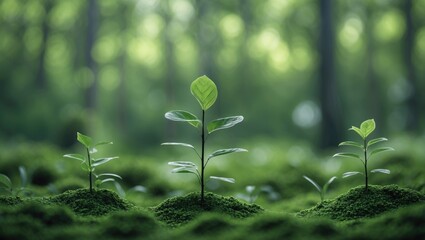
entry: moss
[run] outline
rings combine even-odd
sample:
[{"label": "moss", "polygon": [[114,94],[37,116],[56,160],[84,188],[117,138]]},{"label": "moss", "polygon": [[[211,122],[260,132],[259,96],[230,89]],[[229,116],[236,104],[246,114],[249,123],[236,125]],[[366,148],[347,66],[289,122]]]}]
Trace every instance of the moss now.
[{"label": "moss", "polygon": [[216,212],[235,218],[244,218],[249,217],[264,211],[260,206],[253,204],[246,204],[239,201],[232,197],[225,197],[210,193],[205,193],[205,201],[204,208],[200,206],[200,193],[191,193],[181,197],[175,197],[168,199],[153,209],[157,218],[161,221],[172,227],[176,227],[186,223],[205,212]]},{"label": "moss", "polygon": [[153,217],[149,214],[144,212],[138,211],[132,211],[128,212],[117,212],[110,215],[106,222],[104,222],[102,226],[104,235],[106,235],[116,239],[128,238],[139,237],[145,237],[153,236],[157,231],[159,229],[159,225]]},{"label": "moss", "polygon": [[94,190],[91,192],[87,189],[79,189],[77,190],[70,190],[66,192],[56,196],[52,197],[50,201],[53,203],[64,205],[70,207],[77,215],[88,216],[101,216],[116,211],[127,210],[133,207],[133,205],[127,202],[122,199],[115,193],[109,190],[103,189],[98,190]]},{"label": "moss", "polygon": [[352,189],[347,193],[340,196],[335,199],[322,202],[312,208],[302,211],[297,214],[300,216],[323,216],[338,220],[350,220],[362,218],[368,218],[373,217],[387,211],[399,208],[414,203],[425,201],[425,195],[419,192],[409,189],[399,187],[395,185],[381,186],[370,185],[368,191],[366,191],[363,185]]},{"label": "moss", "polygon": [[23,201],[20,197],[16,196],[0,196],[0,205],[3,206],[13,206],[22,203]]}]

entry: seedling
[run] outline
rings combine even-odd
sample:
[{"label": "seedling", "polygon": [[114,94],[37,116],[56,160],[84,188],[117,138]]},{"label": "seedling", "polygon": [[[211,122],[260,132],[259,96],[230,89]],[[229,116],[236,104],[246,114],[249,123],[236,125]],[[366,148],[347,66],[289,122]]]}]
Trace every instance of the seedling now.
[{"label": "seedling", "polygon": [[[181,110],[175,110],[165,113],[165,118],[173,121],[186,122],[200,131],[201,139],[200,138],[201,150],[200,154],[192,145],[185,143],[180,143],[172,142],[162,143],[162,145],[176,146],[180,146],[192,149],[199,158],[201,163],[200,173],[196,164],[192,162],[184,161],[169,162],[168,164],[175,167],[172,171],[172,173],[187,173],[194,174],[198,179],[201,189],[201,204],[203,207],[204,201],[205,175],[205,170],[208,163],[212,158],[223,155],[238,152],[245,152],[248,150],[241,148],[231,148],[216,150],[205,158],[206,137],[214,132],[232,127],[244,120],[243,116],[234,116],[216,119],[206,124],[206,112],[216,101],[218,93],[217,88],[214,82],[206,76],[201,76],[192,82],[190,89],[192,94],[197,100],[201,106],[202,114],[201,119],[189,112]],[[232,178],[210,176],[210,178],[226,182],[233,183],[236,181]]]},{"label": "seedling", "polygon": [[4,174],[0,174],[0,190],[1,190],[12,196],[17,196],[21,193],[27,194],[31,194],[32,192],[27,188],[28,182],[28,175],[26,170],[24,166],[19,166],[19,173],[21,181],[21,185],[19,188],[15,189],[13,188],[13,184],[8,176]]},{"label": "seedling", "polygon": [[324,187],[320,187],[315,181],[308,177],[304,175],[303,177],[309,182],[316,188],[320,195],[321,201],[323,201],[327,192],[329,185],[338,177],[334,176],[332,177],[322,186]]},{"label": "seedling", "polygon": [[109,144],[113,144],[113,142],[101,142],[94,144],[92,138],[78,132],[77,133],[77,139],[85,148],[86,152],[86,156],[79,154],[68,154],[64,155],[64,157],[77,160],[81,162],[81,166],[84,171],[88,172],[89,182],[89,188],[91,193],[93,190],[93,178],[96,179],[94,183],[96,187],[100,187],[103,183],[116,181],[116,179],[123,179],[119,175],[111,173],[107,173],[97,174],[95,172],[96,167],[115,159],[118,159],[118,157],[94,158],[91,156],[97,152],[96,147]]},{"label": "seedling", "polygon": [[260,192],[261,191],[255,191],[256,189],[256,187],[252,185],[249,185],[245,187],[245,189],[246,193],[241,193],[237,194],[237,197],[242,199],[246,201],[251,204],[253,204],[256,200],[257,199]]},{"label": "seedling", "polygon": [[[363,174],[365,177],[365,189],[368,190],[368,168],[367,164],[371,157],[381,152],[395,150],[390,147],[382,147],[371,150],[370,149],[371,146],[381,142],[388,141],[388,139],[383,137],[373,139],[368,141],[367,138],[375,129],[376,125],[374,119],[370,119],[363,122],[360,126],[360,128],[353,126],[348,130],[354,131],[361,137],[362,141],[361,143],[353,141],[349,141],[341,142],[338,146],[349,146],[354,147],[360,149],[363,153],[363,157],[357,154],[353,153],[344,152],[335,154],[333,157],[339,157],[352,158],[357,159],[361,161],[364,167],[364,173],[356,171],[344,173],[342,177],[344,178],[352,176],[359,174]],[[379,173],[390,174],[390,170],[386,169],[374,169],[369,172],[374,173]]]}]

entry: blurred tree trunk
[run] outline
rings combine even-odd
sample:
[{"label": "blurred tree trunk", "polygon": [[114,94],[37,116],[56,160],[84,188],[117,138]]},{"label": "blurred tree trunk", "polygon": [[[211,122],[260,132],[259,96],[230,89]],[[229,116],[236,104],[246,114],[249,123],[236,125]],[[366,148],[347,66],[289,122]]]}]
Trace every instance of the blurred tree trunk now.
[{"label": "blurred tree trunk", "polygon": [[87,109],[93,111],[96,109],[97,101],[97,89],[98,85],[97,72],[97,66],[95,61],[92,55],[92,50],[94,46],[96,39],[96,34],[98,26],[98,8],[96,0],[89,0],[87,10],[87,30],[86,35],[87,39],[86,40],[85,59],[86,65],[92,73],[92,80],[91,84],[86,91],[85,101],[85,105]]},{"label": "blurred tree trunk", "polygon": [[53,6],[53,5],[52,1],[48,0],[46,0],[44,6],[45,13],[41,28],[42,32],[42,39],[40,48],[40,52],[38,60],[38,64],[36,76],[36,88],[40,90],[44,90],[46,87],[45,64],[45,56],[47,48],[47,42],[50,30],[49,27],[48,22],[49,14]]},{"label": "blurred tree trunk", "polygon": [[412,0],[404,0],[404,8],[406,24],[405,41],[405,59],[407,76],[407,80],[409,84],[411,92],[406,101],[408,111],[407,120],[407,130],[414,132],[418,130],[420,112],[421,110],[419,102],[418,90],[419,88],[417,80],[415,74],[415,70],[414,66],[413,59],[415,32],[415,28],[413,18],[413,11]]},{"label": "blurred tree trunk", "polygon": [[[369,107],[367,110],[368,115],[367,119],[374,118],[378,125],[385,126],[384,113],[385,112],[384,105],[384,101],[380,83],[378,77],[375,72],[374,64],[373,57],[374,59],[375,48],[373,36],[373,23],[372,12],[376,7],[372,2],[368,2],[366,6],[366,16],[367,20],[365,25],[366,47],[366,56],[367,78],[368,84],[366,85],[367,89],[366,95],[364,99],[364,105]],[[381,132],[382,128],[379,128],[375,131]]]},{"label": "blurred tree trunk", "polygon": [[321,124],[321,141],[320,143],[322,148],[335,147],[341,139],[341,126],[342,113],[340,110],[340,99],[338,96],[338,90],[337,83],[334,76],[334,37],[332,21],[332,5],[333,1],[329,0],[320,0],[320,42],[319,40],[320,57],[319,64],[320,68],[319,72],[320,76],[319,79],[319,99],[321,107],[321,113],[322,117]]}]

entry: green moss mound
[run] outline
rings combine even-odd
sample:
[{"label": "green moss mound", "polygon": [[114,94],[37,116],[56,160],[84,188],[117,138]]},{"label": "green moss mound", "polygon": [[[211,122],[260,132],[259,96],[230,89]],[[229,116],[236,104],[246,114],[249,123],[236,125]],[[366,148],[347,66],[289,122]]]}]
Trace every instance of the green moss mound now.
[{"label": "green moss mound", "polygon": [[51,202],[53,203],[67,206],[73,210],[77,215],[86,216],[100,216],[108,214],[117,211],[128,210],[134,207],[133,205],[127,202],[122,199],[115,193],[109,190],[103,189],[98,190],[94,190],[91,192],[87,189],[79,189],[77,190],[70,190],[66,192],[51,198]]},{"label": "green moss mound", "polygon": [[0,196],[0,206],[13,206],[22,203],[23,201],[20,197],[16,196],[17,197],[7,196]]},{"label": "green moss mound", "polygon": [[200,206],[200,193],[191,193],[187,195],[179,197],[175,197],[168,199],[153,209],[157,218],[161,221],[172,227],[177,227],[190,221],[201,214],[207,212],[214,212],[223,214],[235,218],[244,218],[249,217],[264,211],[260,206],[253,204],[245,204],[232,197],[225,197],[210,193],[205,193],[205,202],[203,207]]},{"label": "green moss mound", "polygon": [[398,187],[397,185],[381,186],[370,185],[367,191],[365,189],[363,185],[352,189],[347,193],[340,196],[335,199],[322,202],[312,208],[302,211],[297,214],[300,216],[322,216],[341,221],[348,220],[352,220],[362,218],[370,218],[390,210],[393,210],[408,205],[425,201],[425,195],[419,192],[409,189]]}]

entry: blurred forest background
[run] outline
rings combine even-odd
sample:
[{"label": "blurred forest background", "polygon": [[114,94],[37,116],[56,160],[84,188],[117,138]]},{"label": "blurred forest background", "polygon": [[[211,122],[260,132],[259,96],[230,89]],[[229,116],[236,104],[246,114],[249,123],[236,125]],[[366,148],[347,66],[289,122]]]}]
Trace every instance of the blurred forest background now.
[{"label": "blurred forest background", "polygon": [[204,73],[217,83],[219,94],[218,101],[207,117],[211,119],[232,115],[244,115],[244,123],[220,137],[256,142],[262,139],[285,139],[304,142],[318,149],[336,147],[338,142],[352,136],[346,129],[369,118],[375,118],[379,135],[390,136],[408,132],[420,136],[424,135],[425,80],[425,0],[269,0],[265,1],[243,0],[74,0],[70,1],[48,0],[0,0],[0,141],[37,141],[48,142],[68,148],[74,144],[76,130],[91,135],[100,140],[112,140],[121,147],[131,152],[141,152],[158,147],[162,141],[193,139],[193,128],[166,121],[164,113],[175,108],[198,113],[199,105],[190,93],[190,83]]}]

